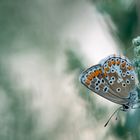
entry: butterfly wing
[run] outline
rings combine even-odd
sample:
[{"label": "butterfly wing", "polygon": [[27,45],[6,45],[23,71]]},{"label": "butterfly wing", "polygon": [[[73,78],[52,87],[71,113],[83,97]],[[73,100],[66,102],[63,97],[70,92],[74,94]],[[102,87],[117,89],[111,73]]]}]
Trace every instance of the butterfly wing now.
[{"label": "butterfly wing", "polygon": [[102,66],[103,65],[100,64],[93,66],[84,71],[81,75],[80,78],[81,83],[87,87],[87,88],[101,96],[115,103],[122,104],[124,104],[129,101],[127,99],[123,99],[118,96],[114,92],[111,88],[111,84],[110,86],[106,81]]},{"label": "butterfly wing", "polygon": [[136,82],[136,75],[134,69],[132,65],[127,58],[118,56],[111,56],[106,59],[101,61],[101,64],[103,68],[103,73],[105,74],[105,78],[106,82],[110,85],[110,88],[114,91],[115,95],[121,98],[129,98],[130,96],[130,91],[131,91],[135,88]]}]

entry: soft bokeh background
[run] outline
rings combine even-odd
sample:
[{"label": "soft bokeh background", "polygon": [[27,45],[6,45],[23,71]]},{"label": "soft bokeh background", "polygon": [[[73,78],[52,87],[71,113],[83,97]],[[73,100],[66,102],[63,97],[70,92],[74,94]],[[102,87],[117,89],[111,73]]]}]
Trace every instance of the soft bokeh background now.
[{"label": "soft bokeh background", "polygon": [[120,112],[118,121],[113,118],[108,126],[104,129],[104,125],[110,115],[118,106],[106,100],[91,92],[80,84],[79,79],[79,74],[86,68],[99,62],[99,60],[113,53],[119,53],[127,55],[131,59],[133,59],[133,48],[131,42],[133,38],[139,35],[140,29],[140,0],[29,0],[0,0],[0,139],[3,140],[92,140],[121,140],[125,139],[130,140],[136,140],[140,139],[140,127],[139,122],[140,114],[139,110],[128,113]]}]

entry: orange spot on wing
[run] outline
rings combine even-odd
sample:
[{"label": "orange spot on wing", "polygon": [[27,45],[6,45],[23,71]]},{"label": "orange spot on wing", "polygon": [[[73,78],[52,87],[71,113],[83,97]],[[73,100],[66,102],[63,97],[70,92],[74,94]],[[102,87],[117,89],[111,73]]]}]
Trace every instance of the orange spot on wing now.
[{"label": "orange spot on wing", "polygon": [[90,73],[87,77],[87,79],[91,81],[93,78],[91,74]]},{"label": "orange spot on wing", "polygon": [[128,66],[127,68],[128,70],[132,70],[134,68],[132,66]]},{"label": "orange spot on wing", "polygon": [[112,64],[110,60],[108,63],[109,68],[110,67],[111,67]]},{"label": "orange spot on wing", "polygon": [[99,70],[99,74],[102,74],[102,70]]},{"label": "orange spot on wing", "polygon": [[119,65],[120,63],[120,61],[116,61],[116,64]]},{"label": "orange spot on wing", "polygon": [[100,74],[100,70],[96,70],[95,72],[95,76],[98,76]]},{"label": "orange spot on wing", "polygon": [[108,72],[110,68],[108,67],[107,67],[104,69],[106,73],[107,70]]},{"label": "orange spot on wing", "polygon": [[121,64],[121,67],[125,67],[126,66],[126,62],[125,62]]},{"label": "orange spot on wing", "polygon": [[115,63],[115,61],[111,61],[111,64],[114,65]]},{"label": "orange spot on wing", "polygon": [[95,72],[91,72],[92,79],[93,78],[95,77]]},{"label": "orange spot on wing", "polygon": [[86,79],[85,83],[86,85],[90,85],[90,80]]},{"label": "orange spot on wing", "polygon": [[107,75],[106,71],[103,76],[105,78]]}]

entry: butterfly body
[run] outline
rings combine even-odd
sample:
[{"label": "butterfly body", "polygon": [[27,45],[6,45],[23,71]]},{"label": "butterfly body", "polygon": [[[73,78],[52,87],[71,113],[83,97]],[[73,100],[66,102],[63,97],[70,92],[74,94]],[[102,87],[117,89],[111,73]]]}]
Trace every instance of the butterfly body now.
[{"label": "butterfly body", "polygon": [[93,66],[84,71],[81,75],[80,78],[81,83],[87,87],[89,89],[99,95],[107,99],[108,100],[118,104],[122,105],[122,106],[121,110],[126,111],[132,108],[138,101],[138,94],[136,86],[137,82],[137,80],[134,68],[131,62],[125,57],[117,55],[112,55],[100,61],[99,64]]}]

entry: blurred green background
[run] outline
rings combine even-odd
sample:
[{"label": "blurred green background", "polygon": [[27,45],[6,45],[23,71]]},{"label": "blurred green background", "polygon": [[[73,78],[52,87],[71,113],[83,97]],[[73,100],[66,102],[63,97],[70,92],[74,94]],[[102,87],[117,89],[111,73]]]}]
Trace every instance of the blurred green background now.
[{"label": "blurred green background", "polygon": [[127,113],[120,112],[118,122],[114,117],[105,129],[104,125],[109,116],[118,106],[96,95],[81,85],[79,78],[80,73],[86,68],[99,62],[99,60],[110,54],[119,52],[124,54],[132,60],[134,57],[132,43],[132,39],[139,35],[140,27],[140,1],[136,0],[55,0],[12,0],[0,0],[0,139],[3,140],[87,140],[91,139],[102,140],[121,140],[125,139],[132,140],[136,140],[140,139],[140,124],[139,126],[140,111],[138,110]]}]

